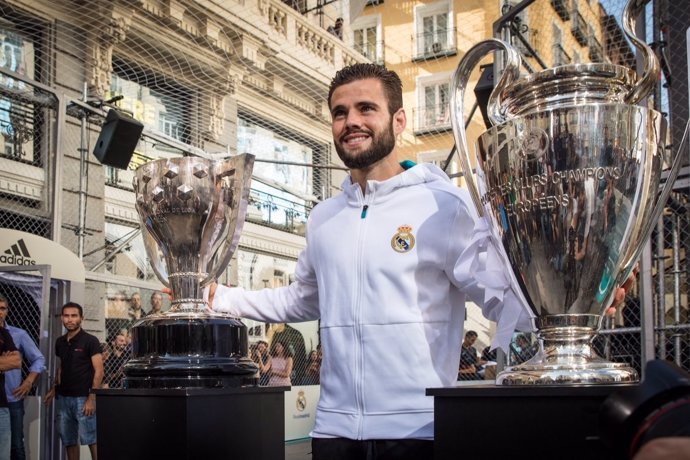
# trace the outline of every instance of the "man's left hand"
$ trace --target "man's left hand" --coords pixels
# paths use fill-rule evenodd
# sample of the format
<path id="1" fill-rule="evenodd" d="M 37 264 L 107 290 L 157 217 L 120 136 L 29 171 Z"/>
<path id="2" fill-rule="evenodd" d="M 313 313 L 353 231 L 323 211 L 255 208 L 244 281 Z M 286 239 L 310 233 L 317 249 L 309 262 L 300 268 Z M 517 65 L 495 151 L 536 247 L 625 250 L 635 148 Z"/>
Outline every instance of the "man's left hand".
<path id="1" fill-rule="evenodd" d="M 12 391 L 13 396 L 18 399 L 23 399 L 30 392 L 32 387 L 32 383 L 27 379 L 25 379 L 21 384 Z"/>
<path id="2" fill-rule="evenodd" d="M 612 317 L 614 316 L 618 308 L 622 306 L 624 302 L 627 292 L 631 289 L 637 278 L 638 269 L 636 267 L 633 272 L 622 286 L 618 288 L 615 295 L 614 300 L 607 310 L 605 315 Z"/>

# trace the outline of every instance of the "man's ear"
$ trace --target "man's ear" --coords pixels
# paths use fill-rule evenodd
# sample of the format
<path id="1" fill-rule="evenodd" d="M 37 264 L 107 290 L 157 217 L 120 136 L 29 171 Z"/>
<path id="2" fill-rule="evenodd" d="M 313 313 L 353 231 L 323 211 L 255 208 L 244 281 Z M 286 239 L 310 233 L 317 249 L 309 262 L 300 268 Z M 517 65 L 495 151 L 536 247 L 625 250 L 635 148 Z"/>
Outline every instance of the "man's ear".
<path id="1" fill-rule="evenodd" d="M 394 132 L 396 136 L 402 133 L 406 126 L 406 115 L 404 109 L 400 108 L 393 116 L 393 124 Z"/>

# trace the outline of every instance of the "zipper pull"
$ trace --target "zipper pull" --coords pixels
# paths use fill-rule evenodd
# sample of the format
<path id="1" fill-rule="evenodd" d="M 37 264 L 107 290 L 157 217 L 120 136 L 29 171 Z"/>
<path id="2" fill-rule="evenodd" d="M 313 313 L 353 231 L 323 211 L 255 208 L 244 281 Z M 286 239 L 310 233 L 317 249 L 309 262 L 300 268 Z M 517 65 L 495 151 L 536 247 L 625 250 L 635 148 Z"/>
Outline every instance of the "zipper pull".
<path id="1" fill-rule="evenodd" d="M 362 219 L 366 218 L 368 209 L 369 206 L 365 204 L 362 209 L 361 215 L 361 219 Z"/>

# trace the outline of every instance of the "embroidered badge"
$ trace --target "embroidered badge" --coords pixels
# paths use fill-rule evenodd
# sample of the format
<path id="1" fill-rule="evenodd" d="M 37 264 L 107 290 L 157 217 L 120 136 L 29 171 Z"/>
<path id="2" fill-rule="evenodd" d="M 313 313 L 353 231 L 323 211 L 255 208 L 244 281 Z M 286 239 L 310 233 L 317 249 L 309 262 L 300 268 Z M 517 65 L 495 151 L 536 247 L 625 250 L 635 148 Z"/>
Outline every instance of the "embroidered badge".
<path id="1" fill-rule="evenodd" d="M 412 234 L 412 227 L 408 225 L 403 225 L 398 228 L 398 232 L 392 237 L 391 242 L 391 246 L 396 252 L 403 253 L 407 252 L 413 249 L 415 242 L 415 238 Z"/>

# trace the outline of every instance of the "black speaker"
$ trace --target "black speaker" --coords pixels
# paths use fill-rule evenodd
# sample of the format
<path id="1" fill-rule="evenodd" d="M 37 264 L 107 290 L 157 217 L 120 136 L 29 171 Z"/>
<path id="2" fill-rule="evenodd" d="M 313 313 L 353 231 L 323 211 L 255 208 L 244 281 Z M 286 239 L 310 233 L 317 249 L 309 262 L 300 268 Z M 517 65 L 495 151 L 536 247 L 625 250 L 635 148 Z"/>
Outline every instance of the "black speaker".
<path id="1" fill-rule="evenodd" d="M 95 146 L 93 153 L 102 164 L 121 169 L 127 169 L 129 163 L 140 137 L 144 127 L 142 123 L 127 115 L 112 108 L 108 112 Z"/>
<path id="2" fill-rule="evenodd" d="M 481 74 L 474 91 L 477 102 L 485 124 L 487 129 L 491 128 L 492 126 L 487 113 L 487 109 L 489 97 L 494 88 L 494 77 L 493 64 L 494 63 L 480 66 Z"/>

